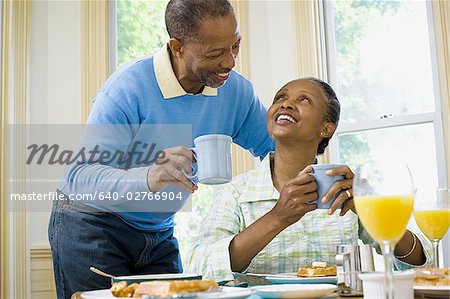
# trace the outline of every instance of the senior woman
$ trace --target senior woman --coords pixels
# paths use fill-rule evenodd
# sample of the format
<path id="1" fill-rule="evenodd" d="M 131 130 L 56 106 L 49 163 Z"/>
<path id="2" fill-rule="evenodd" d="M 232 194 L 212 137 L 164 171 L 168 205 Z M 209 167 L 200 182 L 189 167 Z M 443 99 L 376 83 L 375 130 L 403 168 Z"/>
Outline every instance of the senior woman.
<path id="1" fill-rule="evenodd" d="M 315 202 L 318 196 L 316 192 L 317 186 L 313 178 L 310 174 L 317 155 L 323 153 L 338 124 L 340 111 L 340 105 L 335 93 L 327 83 L 315 78 L 305 78 L 289 82 L 278 91 L 267 114 L 267 130 L 276 143 L 275 151 L 266 157 L 258 168 L 236 177 L 229 184 L 214 188 L 214 199 L 210 213 L 202 225 L 202 230 L 195 243 L 187 260 L 187 269 L 201 274 L 205 277 L 220 281 L 233 279 L 232 272 L 272 273 L 295 272 L 300 266 L 317 261 L 324 261 L 335 265 L 335 247 L 340 244 L 357 244 L 358 238 L 365 243 L 375 244 L 358 220 L 352 197 L 352 185 L 353 173 L 348 166 L 332 169 L 327 175 L 344 175 L 345 179 L 335 183 L 322 201 L 327 202 L 341 189 L 349 191 L 341 192 L 329 210 L 318 210 Z M 412 265 L 423 265 L 427 260 L 420 240 L 412 232 L 407 231 L 395 248 L 396 262 L 397 268 L 406 268 Z M 343 206 L 339 213 L 335 210 L 343 203 Z"/>

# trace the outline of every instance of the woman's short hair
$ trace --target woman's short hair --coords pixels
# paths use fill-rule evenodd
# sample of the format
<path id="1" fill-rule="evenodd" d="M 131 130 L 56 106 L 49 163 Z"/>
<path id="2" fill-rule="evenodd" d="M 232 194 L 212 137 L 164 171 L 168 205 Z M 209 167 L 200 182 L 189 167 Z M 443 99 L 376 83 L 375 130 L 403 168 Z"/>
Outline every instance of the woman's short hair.
<path id="1" fill-rule="evenodd" d="M 313 77 L 304 78 L 317 84 L 324 93 L 326 97 L 326 105 L 327 109 L 326 113 L 324 117 L 326 121 L 333 123 L 337 127 L 339 122 L 340 116 L 340 103 L 338 99 L 336 94 L 331 86 L 327 83 L 317 78 Z M 333 134 L 330 136 L 322 139 L 318 146 L 317 154 L 323 154 Z"/>

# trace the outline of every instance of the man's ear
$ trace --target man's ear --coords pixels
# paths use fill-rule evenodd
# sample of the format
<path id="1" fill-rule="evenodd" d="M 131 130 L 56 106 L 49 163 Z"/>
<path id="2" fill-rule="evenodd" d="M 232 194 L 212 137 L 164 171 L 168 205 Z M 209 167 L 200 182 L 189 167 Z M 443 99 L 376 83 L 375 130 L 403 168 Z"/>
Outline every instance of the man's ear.
<path id="1" fill-rule="evenodd" d="M 324 138 L 328 138 L 332 136 L 336 128 L 335 124 L 331 123 L 332 122 L 327 122 L 322 129 L 321 134 L 320 132 L 320 137 Z"/>
<path id="2" fill-rule="evenodd" d="M 170 38 L 168 45 L 170 49 L 173 56 L 178 58 L 182 58 L 184 50 L 183 45 L 178 39 L 174 38 Z"/>

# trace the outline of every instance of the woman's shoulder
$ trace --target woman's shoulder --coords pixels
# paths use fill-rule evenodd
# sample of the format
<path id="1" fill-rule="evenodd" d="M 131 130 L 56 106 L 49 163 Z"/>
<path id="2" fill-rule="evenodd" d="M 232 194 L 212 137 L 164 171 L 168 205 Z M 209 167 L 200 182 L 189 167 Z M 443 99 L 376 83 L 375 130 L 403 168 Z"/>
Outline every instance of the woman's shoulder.
<path id="1" fill-rule="evenodd" d="M 214 187 L 215 194 L 216 193 L 224 193 L 224 192 L 228 193 L 232 193 L 236 195 L 240 194 L 245 187 L 246 183 L 246 177 L 250 171 L 233 177 L 231 181 L 231 182 L 222 185 L 218 185 Z"/>
<path id="2" fill-rule="evenodd" d="M 260 166 L 256 167 L 255 168 L 244 173 L 234 177 L 232 181 L 232 182 L 237 188 L 242 189 L 243 189 L 252 185 L 252 182 L 261 176 L 261 172 L 264 171 L 264 170 L 261 164 Z"/>
<path id="3" fill-rule="evenodd" d="M 261 171 L 262 171 L 261 167 L 257 167 L 244 173 L 233 177 L 231 182 L 223 185 L 216 186 L 215 188 L 216 197 L 219 193 L 223 195 L 226 194 L 228 198 L 231 194 L 237 202 L 242 202 L 242 194 L 247 194 L 248 189 L 253 189 L 253 182 L 258 181 L 258 179 L 261 175 Z"/>

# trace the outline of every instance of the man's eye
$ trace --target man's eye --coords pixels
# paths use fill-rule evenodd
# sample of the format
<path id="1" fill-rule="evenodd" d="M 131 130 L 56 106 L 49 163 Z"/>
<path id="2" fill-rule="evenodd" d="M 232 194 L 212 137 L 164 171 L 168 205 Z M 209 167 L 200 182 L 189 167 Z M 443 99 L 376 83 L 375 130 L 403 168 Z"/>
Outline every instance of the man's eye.
<path id="1" fill-rule="evenodd" d="M 207 55 L 207 57 L 213 59 L 217 58 L 221 56 L 221 53 L 215 53 Z"/>
<path id="2" fill-rule="evenodd" d="M 280 100 L 283 100 L 285 98 L 282 96 L 278 96 L 280 97 L 275 97 L 274 101 L 272 102 L 276 102 Z"/>

